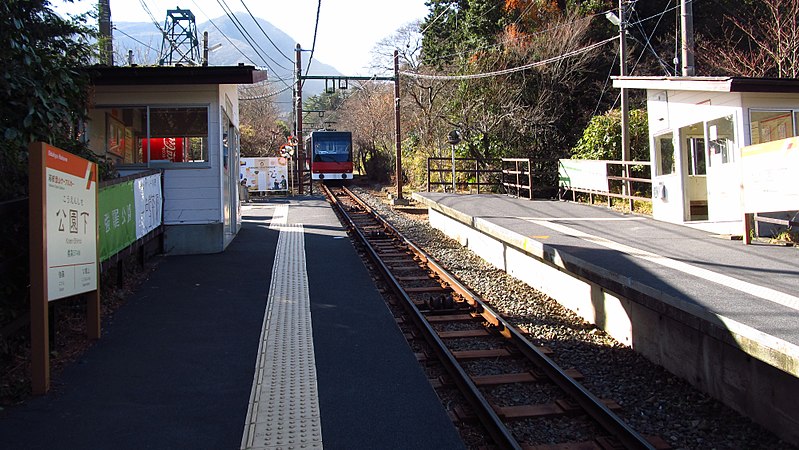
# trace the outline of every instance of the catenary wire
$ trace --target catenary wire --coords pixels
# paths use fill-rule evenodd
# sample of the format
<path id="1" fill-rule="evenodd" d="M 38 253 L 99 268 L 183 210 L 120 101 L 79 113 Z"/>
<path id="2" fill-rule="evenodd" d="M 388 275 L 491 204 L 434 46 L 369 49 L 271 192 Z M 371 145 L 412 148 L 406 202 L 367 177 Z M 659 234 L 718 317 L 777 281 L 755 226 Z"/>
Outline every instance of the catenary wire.
<path id="1" fill-rule="evenodd" d="M 127 37 L 139 44 L 151 50 L 158 52 L 160 52 L 160 50 L 153 47 L 147 44 L 125 32 L 120 29 L 115 25 L 114 24 L 113 29 L 113 30 L 117 31 Z"/>
<path id="2" fill-rule="evenodd" d="M 266 32 L 261 26 L 245 3 L 244 0 L 240 0 L 240 1 L 250 16 L 263 34 L 272 45 L 279 53 L 279 54 L 285 58 L 291 63 L 294 62 L 280 49 Z"/>
<path id="3" fill-rule="evenodd" d="M 617 37 L 602 40 L 582 48 L 565 53 L 561 55 L 521 66 L 497 71 L 483 73 L 464 75 L 434 75 L 422 74 L 414 72 L 404 71 L 400 71 L 400 74 L 413 78 L 450 81 L 459 80 L 475 79 L 491 77 L 503 75 L 525 70 L 535 67 L 541 66 L 555 62 L 592 50 L 610 42 L 617 40 Z"/>
<path id="4" fill-rule="evenodd" d="M 240 33 L 243 38 L 257 54 L 268 68 L 274 72 L 276 72 L 269 64 L 266 60 L 268 59 L 283 70 L 289 70 L 271 57 L 256 41 L 243 25 L 227 3 L 226 0 L 216 0 L 225 13 Z"/>
<path id="5" fill-rule="evenodd" d="M 254 66 L 259 66 L 236 45 L 232 41 L 215 23 L 210 16 L 205 13 L 198 5 L 195 0 L 191 0 L 194 5 L 205 15 L 208 20 L 212 25 L 220 34 L 220 35 L 226 39 L 228 43 L 230 43 L 232 47 L 236 49 L 242 56 Z"/>
<path id="6" fill-rule="evenodd" d="M 306 71 L 305 75 L 307 76 L 310 70 L 313 59 L 317 37 L 318 28 L 320 16 L 321 6 L 321 0 L 318 0 L 317 6 L 317 10 L 312 43 L 312 46 Z"/>

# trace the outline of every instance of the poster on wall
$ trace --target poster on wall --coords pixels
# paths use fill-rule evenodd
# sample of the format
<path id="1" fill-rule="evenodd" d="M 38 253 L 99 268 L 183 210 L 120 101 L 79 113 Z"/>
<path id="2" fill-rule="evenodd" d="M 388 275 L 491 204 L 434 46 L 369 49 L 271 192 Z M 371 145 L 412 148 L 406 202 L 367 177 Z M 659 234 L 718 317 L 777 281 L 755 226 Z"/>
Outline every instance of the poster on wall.
<path id="1" fill-rule="evenodd" d="M 273 192 L 286 191 L 288 188 L 288 159 L 281 157 L 268 157 L 266 158 L 241 158 L 240 177 L 242 181 L 244 181 L 250 192 Z"/>

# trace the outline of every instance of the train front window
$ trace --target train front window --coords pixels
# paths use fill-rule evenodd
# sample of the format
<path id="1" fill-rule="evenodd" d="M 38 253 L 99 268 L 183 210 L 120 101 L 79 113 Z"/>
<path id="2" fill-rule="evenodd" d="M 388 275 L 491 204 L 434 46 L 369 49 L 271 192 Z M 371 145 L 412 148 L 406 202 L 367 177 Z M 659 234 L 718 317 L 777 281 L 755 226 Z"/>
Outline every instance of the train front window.
<path id="1" fill-rule="evenodd" d="M 313 153 L 314 155 L 313 162 L 347 162 L 351 161 L 350 156 L 350 144 L 346 141 L 323 141 L 314 141 Z"/>

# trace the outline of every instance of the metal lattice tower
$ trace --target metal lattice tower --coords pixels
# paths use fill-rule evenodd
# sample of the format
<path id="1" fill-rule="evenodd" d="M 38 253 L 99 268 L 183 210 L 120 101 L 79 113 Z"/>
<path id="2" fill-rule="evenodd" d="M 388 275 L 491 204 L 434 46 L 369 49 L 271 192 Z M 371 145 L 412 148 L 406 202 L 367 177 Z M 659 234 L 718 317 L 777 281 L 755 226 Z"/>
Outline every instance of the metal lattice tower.
<path id="1" fill-rule="evenodd" d="M 174 65 L 178 64 L 195 65 L 201 65 L 202 61 L 194 14 L 190 10 L 177 8 L 173 10 L 167 10 L 167 15 L 163 29 L 163 39 L 159 59 L 159 65 Z"/>

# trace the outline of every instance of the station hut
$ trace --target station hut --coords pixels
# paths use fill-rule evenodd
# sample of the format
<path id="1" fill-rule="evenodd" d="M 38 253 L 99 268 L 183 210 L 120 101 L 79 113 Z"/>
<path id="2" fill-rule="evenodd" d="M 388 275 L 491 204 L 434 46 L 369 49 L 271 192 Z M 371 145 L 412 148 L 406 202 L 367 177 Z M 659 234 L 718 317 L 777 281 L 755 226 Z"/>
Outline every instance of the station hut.
<path id="1" fill-rule="evenodd" d="M 744 213 L 766 212 L 790 218 L 791 201 L 779 203 L 780 195 L 794 195 L 785 173 L 794 173 L 799 168 L 793 167 L 771 181 L 774 196 L 764 191 L 759 193 L 762 200 L 769 196 L 778 201 L 763 200 L 761 211 L 752 210 L 752 204 L 745 208 L 744 180 L 755 177 L 768 178 L 775 165 L 794 164 L 795 155 L 775 150 L 767 168 L 762 164 L 749 164 L 744 147 L 785 140 L 785 144 L 774 148 L 790 149 L 793 141 L 789 138 L 799 136 L 799 79 L 785 79 L 730 77 L 629 77 L 614 77 L 614 88 L 646 89 L 653 190 L 653 217 L 659 220 L 692 226 L 719 234 L 741 235 L 745 232 Z M 774 210 L 773 204 L 786 206 Z"/>
<path id="2" fill-rule="evenodd" d="M 266 79 L 266 73 L 251 66 L 166 66 L 96 67 L 90 69 L 93 87 L 93 98 L 85 135 L 91 150 L 113 162 L 122 176 L 153 169 L 163 169 L 163 193 L 164 251 L 170 254 L 194 254 L 222 252 L 239 232 L 241 217 L 239 195 L 239 141 L 238 84 L 254 84 Z"/>

